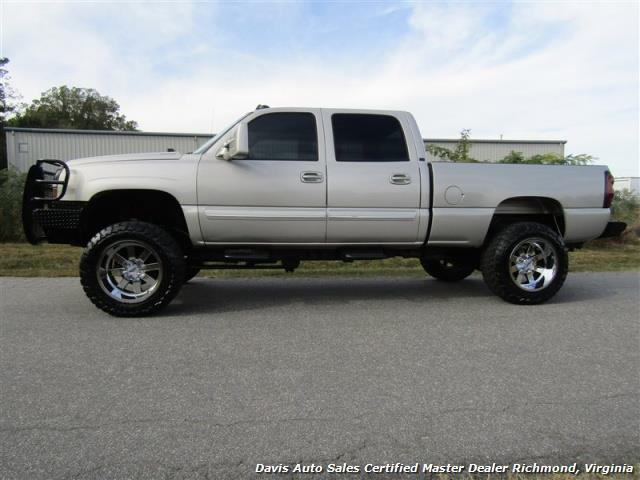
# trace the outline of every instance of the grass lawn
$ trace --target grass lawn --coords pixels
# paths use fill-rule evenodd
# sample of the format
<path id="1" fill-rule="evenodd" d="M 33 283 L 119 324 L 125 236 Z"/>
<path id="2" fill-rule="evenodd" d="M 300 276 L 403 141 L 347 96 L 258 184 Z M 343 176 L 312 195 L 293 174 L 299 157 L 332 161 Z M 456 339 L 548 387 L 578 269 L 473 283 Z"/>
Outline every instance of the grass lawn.
<path id="1" fill-rule="evenodd" d="M 83 249 L 76 247 L 43 244 L 36 246 L 24 243 L 0 243 L 0 276 L 52 277 L 59 276 L 78 276 L 78 262 Z M 570 269 L 574 272 L 597 271 L 640 271 L 640 244 L 594 243 L 589 247 L 570 253 Z M 391 275 L 402 276 L 423 276 L 424 272 L 416 259 L 408 259 L 394 258 L 380 261 L 363 261 L 350 263 L 336 262 L 303 262 L 295 274 L 302 276 L 336 275 L 357 276 Z M 209 277 L 283 276 L 292 275 L 280 270 L 204 270 L 201 275 Z"/>

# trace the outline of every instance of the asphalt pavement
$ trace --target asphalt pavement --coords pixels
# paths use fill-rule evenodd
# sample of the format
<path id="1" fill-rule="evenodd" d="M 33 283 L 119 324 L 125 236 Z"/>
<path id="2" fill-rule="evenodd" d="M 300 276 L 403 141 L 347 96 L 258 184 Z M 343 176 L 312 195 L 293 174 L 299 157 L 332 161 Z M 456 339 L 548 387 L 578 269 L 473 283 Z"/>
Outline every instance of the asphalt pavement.
<path id="1" fill-rule="evenodd" d="M 523 307 L 507 304 L 490 294 L 480 278 L 473 277 L 455 286 L 421 278 L 313 278 L 195 279 L 161 315 L 139 319 L 117 319 L 100 312 L 86 299 L 76 278 L 0 278 L 0 479 L 245 478 L 255 472 L 256 464 L 335 463 L 578 462 L 631 463 L 640 461 L 640 306 L 639 273 L 571 274 L 555 300 L 541 306 Z"/>

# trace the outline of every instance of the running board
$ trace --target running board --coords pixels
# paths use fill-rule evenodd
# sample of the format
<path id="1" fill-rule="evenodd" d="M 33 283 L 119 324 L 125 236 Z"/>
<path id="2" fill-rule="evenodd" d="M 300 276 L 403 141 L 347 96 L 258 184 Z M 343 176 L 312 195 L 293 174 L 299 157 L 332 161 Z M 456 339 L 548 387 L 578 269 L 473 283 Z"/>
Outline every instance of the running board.
<path id="1" fill-rule="evenodd" d="M 267 269 L 277 270 L 294 271 L 292 270 L 288 270 L 282 265 L 266 265 L 262 264 L 256 265 L 250 264 L 246 265 L 228 264 L 203 263 L 195 266 L 200 269 L 217 270 L 254 270 Z"/>
<path id="2" fill-rule="evenodd" d="M 224 259 L 234 261 L 246 261 L 250 262 L 261 261 L 267 261 L 271 259 L 269 252 L 265 251 L 256 250 L 250 249 L 229 249 L 224 251 Z"/>
<path id="3" fill-rule="evenodd" d="M 367 260 L 373 260 L 384 259 L 388 256 L 381 250 L 356 250 L 354 251 L 345 251 L 341 252 L 342 258 L 344 261 Z"/>

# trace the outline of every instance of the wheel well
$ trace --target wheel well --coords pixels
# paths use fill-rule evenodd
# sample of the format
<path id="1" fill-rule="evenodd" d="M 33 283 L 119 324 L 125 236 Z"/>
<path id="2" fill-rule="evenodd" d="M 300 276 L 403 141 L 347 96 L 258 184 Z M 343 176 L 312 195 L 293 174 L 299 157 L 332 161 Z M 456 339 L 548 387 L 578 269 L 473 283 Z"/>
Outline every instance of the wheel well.
<path id="1" fill-rule="evenodd" d="M 151 223 L 163 227 L 174 237 L 185 251 L 191 247 L 191 243 L 185 217 L 178 201 L 172 195 L 165 192 L 153 190 L 112 190 L 99 193 L 93 196 L 83 211 L 81 219 L 81 225 L 83 236 L 83 241 L 86 242 L 101 229 L 118 222 L 135 219 Z"/>
<path id="2" fill-rule="evenodd" d="M 485 243 L 489 241 L 495 234 L 506 226 L 513 223 L 524 221 L 536 222 L 546 225 L 563 236 L 565 232 L 565 223 L 563 209 L 561 205 L 557 200 L 546 197 L 512 197 L 501 202 L 496 208 L 486 238 Z"/>

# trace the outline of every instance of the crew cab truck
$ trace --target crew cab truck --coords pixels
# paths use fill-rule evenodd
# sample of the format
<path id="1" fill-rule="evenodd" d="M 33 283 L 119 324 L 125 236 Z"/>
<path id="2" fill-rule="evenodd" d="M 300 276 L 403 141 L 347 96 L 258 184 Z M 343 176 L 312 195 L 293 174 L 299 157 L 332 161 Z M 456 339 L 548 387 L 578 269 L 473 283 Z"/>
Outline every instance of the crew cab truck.
<path id="1" fill-rule="evenodd" d="M 418 258 L 428 275 L 447 282 L 460 281 L 479 268 L 490 290 L 508 302 L 534 305 L 550 299 L 562 287 L 568 272 L 568 249 L 577 248 L 593 238 L 618 234 L 625 225 L 609 221 L 614 179 L 606 167 L 431 163 L 425 161 L 425 147 L 413 115 L 400 111 L 299 108 L 260 108 L 250 112 L 191 154 L 171 152 L 106 156 L 68 161 L 40 160 L 30 169 L 24 191 L 23 222 L 28 241 L 87 245 L 80 261 L 81 284 L 89 299 L 99 308 L 115 316 L 149 315 L 171 302 L 183 284 L 204 268 L 281 268 L 292 272 L 302 261 L 382 259 L 396 256 Z"/>

